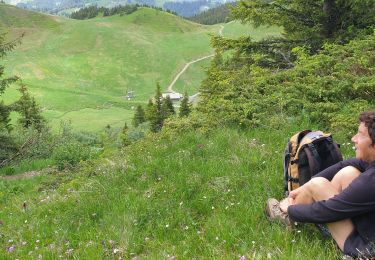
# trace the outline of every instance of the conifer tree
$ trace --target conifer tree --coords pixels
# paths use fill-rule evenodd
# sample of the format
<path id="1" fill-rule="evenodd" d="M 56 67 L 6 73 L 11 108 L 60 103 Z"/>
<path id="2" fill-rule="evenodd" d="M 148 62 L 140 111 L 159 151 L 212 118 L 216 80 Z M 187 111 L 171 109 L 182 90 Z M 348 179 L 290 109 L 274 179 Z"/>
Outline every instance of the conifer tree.
<path id="1" fill-rule="evenodd" d="M 182 99 L 179 111 L 179 117 L 185 117 L 189 115 L 191 110 L 189 102 L 189 97 L 187 92 L 185 92 L 184 95 L 183 99 Z"/>
<path id="2" fill-rule="evenodd" d="M 45 121 L 43 117 L 41 115 L 40 109 L 36 102 L 35 101 L 34 97 L 31 97 L 25 85 L 21 83 L 21 87 L 18 89 L 21 94 L 21 96 L 19 100 L 15 103 L 15 109 L 19 112 L 21 116 L 18 121 L 24 128 L 28 128 L 32 126 L 36 128 L 39 131 L 43 128 Z"/>
<path id="3" fill-rule="evenodd" d="M 213 38 L 212 42 L 215 48 L 220 51 L 224 50 L 235 49 L 239 55 L 244 54 L 256 54 L 263 57 L 262 59 L 257 58 L 256 63 L 262 67 L 273 68 L 290 68 L 294 66 L 294 56 L 291 50 L 295 47 L 302 46 L 309 50 L 312 54 L 318 52 L 325 43 L 333 43 L 344 44 L 360 35 L 368 35 L 372 33 L 375 26 L 375 1 L 339 0 L 324 0 L 320 1 L 308 0 L 304 1 L 296 0 L 276 0 L 272 1 L 258 0 L 241 0 L 232 12 L 234 17 L 244 22 L 249 22 L 256 26 L 264 25 L 267 26 L 277 26 L 283 29 L 283 33 L 278 37 L 266 38 L 260 41 L 255 41 L 248 37 L 242 37 L 235 40 L 229 39 L 225 39 L 219 36 Z M 254 62 L 254 59 L 247 57 L 248 62 Z"/>
<path id="4" fill-rule="evenodd" d="M 154 105 L 152 99 L 149 99 L 148 103 L 146 107 L 145 116 L 146 121 L 151 121 L 152 115 L 154 112 L 153 113 L 154 107 Z"/>
<path id="5" fill-rule="evenodd" d="M 170 117 L 171 116 L 175 115 L 176 112 L 175 112 L 172 101 L 171 100 L 169 94 L 167 97 L 163 99 L 162 106 L 162 114 L 165 119 Z"/>
<path id="6" fill-rule="evenodd" d="M 131 144 L 131 141 L 129 140 L 128 133 L 128 127 L 126 123 L 125 124 L 122 130 L 121 137 L 121 142 L 123 147 L 125 147 Z"/>
<path id="7" fill-rule="evenodd" d="M 161 88 L 159 83 L 157 83 L 156 89 L 156 93 L 154 99 L 155 102 L 151 111 L 150 112 L 150 123 L 151 131 L 154 132 L 159 132 L 161 129 L 163 125 L 164 121 L 164 117 L 162 111 L 162 97 Z"/>
<path id="8" fill-rule="evenodd" d="M 10 132 L 10 131 L 12 128 L 10 124 L 10 120 L 11 121 L 9 117 L 10 113 L 10 110 L 8 106 L 4 105 L 4 103 L 2 100 L 0 103 L 0 132 Z"/>
<path id="9" fill-rule="evenodd" d="M 162 98 L 161 88 L 159 83 L 157 83 L 155 97 L 154 97 L 156 109 L 158 112 L 158 113 L 160 116 L 161 117 Z"/>
<path id="10" fill-rule="evenodd" d="M 137 127 L 144 122 L 145 122 L 145 113 L 141 105 L 138 105 L 135 112 L 133 120 L 133 126 L 136 127 Z"/>
<path id="11" fill-rule="evenodd" d="M 13 153 L 17 150 L 13 140 L 9 134 L 12 129 L 10 124 L 10 120 L 9 116 L 12 109 L 12 107 L 4 103 L 3 100 L 0 100 L 0 165 Z M 3 94 L 7 88 L 11 84 L 19 80 L 18 77 L 12 76 L 14 77 L 4 77 L 4 70 L 5 70 L 4 66 L 0 64 L 0 99 Z M 5 34 L 0 34 L 0 59 L 1 59 L 18 44 L 20 39 L 15 40 L 10 42 L 5 42 Z"/>

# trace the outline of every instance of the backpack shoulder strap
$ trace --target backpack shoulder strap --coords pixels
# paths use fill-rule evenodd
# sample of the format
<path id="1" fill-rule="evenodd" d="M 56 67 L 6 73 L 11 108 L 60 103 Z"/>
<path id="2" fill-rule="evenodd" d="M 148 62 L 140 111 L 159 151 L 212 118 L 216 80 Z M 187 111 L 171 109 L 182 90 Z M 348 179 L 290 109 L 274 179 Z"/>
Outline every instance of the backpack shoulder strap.
<path id="1" fill-rule="evenodd" d="M 305 153 L 306 153 L 310 171 L 311 175 L 312 176 L 316 174 L 320 171 L 321 167 L 322 160 L 321 159 L 314 144 L 313 143 L 309 143 L 304 149 Z"/>
<path id="2" fill-rule="evenodd" d="M 297 133 L 290 138 L 285 151 L 284 160 L 284 168 L 285 188 L 285 192 L 290 191 L 298 187 L 299 178 L 298 167 L 298 150 L 300 146 L 300 143 L 305 136 L 312 131 L 310 130 L 305 130 Z"/>
<path id="3" fill-rule="evenodd" d="M 343 160 L 343 158 L 340 150 L 338 144 L 333 141 L 332 136 L 330 136 L 326 138 L 327 142 L 325 144 L 327 149 L 330 153 L 331 157 L 333 160 L 333 161 L 338 162 Z"/>

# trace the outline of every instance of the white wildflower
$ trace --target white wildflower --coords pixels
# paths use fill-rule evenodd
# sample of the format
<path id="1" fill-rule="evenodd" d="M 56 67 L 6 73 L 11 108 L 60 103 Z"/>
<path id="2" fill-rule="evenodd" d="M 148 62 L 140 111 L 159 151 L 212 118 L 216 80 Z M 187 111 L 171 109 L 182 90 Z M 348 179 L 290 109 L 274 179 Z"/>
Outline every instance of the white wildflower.
<path id="1" fill-rule="evenodd" d="M 15 245 L 11 245 L 11 246 L 7 248 L 7 250 L 10 254 L 11 253 L 16 249 L 16 246 Z"/>

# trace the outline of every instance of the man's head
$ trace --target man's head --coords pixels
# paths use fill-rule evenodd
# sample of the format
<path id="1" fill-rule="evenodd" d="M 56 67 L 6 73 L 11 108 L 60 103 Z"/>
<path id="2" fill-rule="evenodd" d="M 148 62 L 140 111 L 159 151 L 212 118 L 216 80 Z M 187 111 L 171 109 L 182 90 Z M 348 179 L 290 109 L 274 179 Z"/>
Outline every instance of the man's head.
<path id="1" fill-rule="evenodd" d="M 359 115 L 359 123 L 358 131 L 356 135 L 352 137 L 352 142 L 354 143 L 356 150 L 356 158 L 362 160 L 370 162 L 375 161 L 375 111 L 370 111 L 368 112 L 364 112 Z"/>

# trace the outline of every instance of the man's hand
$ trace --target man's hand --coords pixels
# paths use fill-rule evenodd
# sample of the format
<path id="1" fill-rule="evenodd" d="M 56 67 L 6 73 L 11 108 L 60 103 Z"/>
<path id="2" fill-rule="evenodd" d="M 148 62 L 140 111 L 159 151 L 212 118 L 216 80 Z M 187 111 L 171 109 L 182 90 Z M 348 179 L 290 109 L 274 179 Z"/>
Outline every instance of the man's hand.
<path id="1" fill-rule="evenodd" d="M 301 190 L 302 186 L 294 190 L 290 191 L 288 198 L 294 199 L 292 200 L 294 201 L 299 194 L 300 194 L 302 189 Z"/>
<path id="2" fill-rule="evenodd" d="M 287 213 L 288 208 L 289 206 L 294 204 L 294 199 L 289 197 L 284 199 L 280 202 L 279 206 L 281 210 L 282 211 L 286 213 Z"/>

